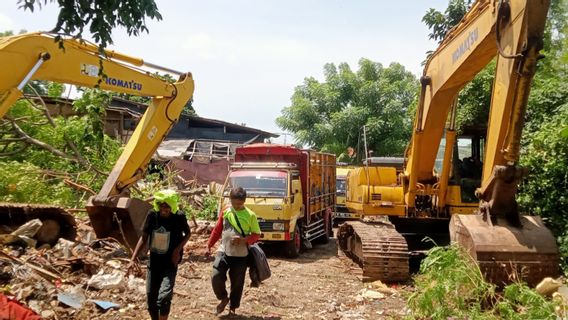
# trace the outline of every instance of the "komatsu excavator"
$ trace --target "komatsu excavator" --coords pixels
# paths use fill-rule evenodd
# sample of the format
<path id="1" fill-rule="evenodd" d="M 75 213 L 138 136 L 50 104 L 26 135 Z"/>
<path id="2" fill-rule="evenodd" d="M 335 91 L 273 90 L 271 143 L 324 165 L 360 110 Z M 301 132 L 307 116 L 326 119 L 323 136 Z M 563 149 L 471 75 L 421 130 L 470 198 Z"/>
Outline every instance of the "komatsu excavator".
<path id="1" fill-rule="evenodd" d="M 424 251 L 422 238 L 427 235 L 444 245 L 444 238 L 459 243 L 476 260 L 487 279 L 499 285 L 515 280 L 522 280 L 534 285 L 544 277 L 557 275 L 559 271 L 559 254 L 555 239 L 538 216 L 520 216 L 515 198 L 519 181 L 525 176 L 526 170 L 518 166 L 520 143 L 531 82 L 537 68 L 549 4 L 549 0 L 477 0 L 458 25 L 451 30 L 437 49 L 428 59 L 421 80 L 421 90 L 411 141 L 407 149 L 404 171 L 397 176 L 395 168 L 383 167 L 358 168 L 349 172 L 347 188 L 347 206 L 350 211 L 362 213 L 365 217 L 376 216 L 388 217 L 388 221 L 376 222 L 365 221 L 347 222 L 340 227 L 338 238 L 341 249 L 362 267 L 362 280 L 403 281 L 409 278 L 409 258 Z M 496 67 L 487 129 L 473 128 L 465 129 L 462 136 L 456 137 L 457 96 L 460 90 L 496 56 Z"/>
<path id="2" fill-rule="evenodd" d="M 15 36 L 0 38 L 0 69 L 3 73 L 0 77 L 0 117 L 3 117 L 13 104 L 23 96 L 23 89 L 30 80 L 46 80 L 86 87 L 98 87 L 105 90 L 141 96 L 152 97 L 151 102 L 99 193 L 88 200 L 87 209 L 90 221 L 98 238 L 112 237 L 132 247 L 136 244 L 142 224 L 150 205 L 142 200 L 130 198 L 128 188 L 142 178 L 148 163 L 161 142 L 177 120 L 183 108 L 192 97 L 194 89 L 194 83 L 191 73 L 182 73 L 146 62 L 142 59 L 107 50 L 101 55 L 96 45 L 70 38 L 65 38 L 56 42 L 56 35 L 45 33 L 30 33 Z M 145 70 L 140 69 L 142 66 L 179 75 L 177 82 L 170 83 Z"/>

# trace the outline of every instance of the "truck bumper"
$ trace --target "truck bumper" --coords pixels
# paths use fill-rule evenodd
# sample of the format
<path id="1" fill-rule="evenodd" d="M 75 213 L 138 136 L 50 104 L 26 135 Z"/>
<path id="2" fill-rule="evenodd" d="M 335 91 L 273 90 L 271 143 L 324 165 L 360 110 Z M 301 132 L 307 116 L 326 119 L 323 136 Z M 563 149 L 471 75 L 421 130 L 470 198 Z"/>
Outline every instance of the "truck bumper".
<path id="1" fill-rule="evenodd" d="M 265 241 L 286 241 L 290 240 L 290 233 L 288 232 L 262 232 L 261 235 L 260 240 Z"/>
<path id="2" fill-rule="evenodd" d="M 358 219 L 363 217 L 363 215 L 361 214 L 346 212 L 334 212 L 334 218 L 337 219 Z"/>

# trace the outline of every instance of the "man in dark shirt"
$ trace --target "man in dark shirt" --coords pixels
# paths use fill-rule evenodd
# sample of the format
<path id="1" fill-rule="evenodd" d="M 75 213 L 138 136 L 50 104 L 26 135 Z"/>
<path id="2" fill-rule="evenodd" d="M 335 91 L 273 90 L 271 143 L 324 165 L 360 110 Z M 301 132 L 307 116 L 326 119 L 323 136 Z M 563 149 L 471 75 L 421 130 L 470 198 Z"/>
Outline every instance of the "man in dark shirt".
<path id="1" fill-rule="evenodd" d="M 148 310 L 152 320 L 168 320 L 178 264 L 182 260 L 183 248 L 190 236 L 190 230 L 184 213 L 178 208 L 179 196 L 174 190 L 161 190 L 154 195 L 153 209 L 149 211 L 143 229 L 143 233 L 138 242 L 132 256 L 128 271 L 132 269 L 143 245 L 147 243 L 150 250 L 150 258 L 148 262 L 147 283 L 147 296 Z"/>

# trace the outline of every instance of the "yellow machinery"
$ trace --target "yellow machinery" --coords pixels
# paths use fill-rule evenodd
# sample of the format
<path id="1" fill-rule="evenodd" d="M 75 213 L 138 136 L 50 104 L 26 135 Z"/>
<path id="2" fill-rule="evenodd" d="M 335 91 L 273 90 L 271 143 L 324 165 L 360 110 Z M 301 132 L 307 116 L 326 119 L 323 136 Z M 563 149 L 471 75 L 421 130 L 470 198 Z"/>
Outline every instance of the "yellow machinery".
<path id="1" fill-rule="evenodd" d="M 357 218 L 361 218 L 362 215 L 359 213 L 349 211 L 346 205 L 347 179 L 348 173 L 356 167 L 341 166 L 336 167 L 336 204 L 334 214 L 334 224 L 338 223 L 341 220 L 346 219 Z"/>
<path id="2" fill-rule="evenodd" d="M 559 255 L 554 237 L 537 216 L 520 216 L 515 199 L 518 183 L 526 171 L 518 166 L 520 143 L 530 86 L 539 58 L 549 1 L 543 0 L 477 0 L 457 26 L 453 28 L 428 60 L 421 78 L 421 92 L 411 141 L 407 150 L 404 172 L 398 176 L 395 168 L 383 167 L 358 168 L 349 173 L 347 203 L 349 209 L 370 216 L 388 216 L 390 222 L 377 223 L 361 222 L 346 223 L 339 230 L 340 247 L 362 266 L 364 280 L 402 281 L 409 277 L 409 253 L 420 249 L 422 235 L 433 234 L 435 239 L 450 238 L 464 247 L 477 261 L 488 280 L 500 284 L 516 279 L 522 279 L 533 285 L 546 276 L 553 276 L 558 273 Z M 465 129 L 464 136 L 456 138 L 455 123 L 458 91 L 495 57 L 497 57 L 488 127 L 486 133 L 476 128 Z"/>
<path id="3" fill-rule="evenodd" d="M 128 188 L 143 176 L 146 166 L 157 148 L 178 118 L 183 108 L 193 95 L 194 85 L 191 73 L 182 73 L 151 64 L 140 59 L 109 50 L 102 57 L 95 45 L 73 39 L 63 39 L 63 50 L 53 35 L 42 33 L 32 33 L 15 36 L 0 38 L 0 69 L 3 73 L 0 79 L 0 117 L 4 116 L 11 106 L 21 97 L 24 86 L 31 80 L 46 80 L 88 87 L 97 87 L 107 90 L 135 95 L 152 97 L 152 100 L 120 157 L 99 193 L 88 200 L 87 210 L 97 237 L 113 237 L 132 246 L 136 244 L 141 225 L 150 206 L 141 200 L 128 198 Z M 180 79 L 174 83 L 169 83 L 146 71 L 137 68 L 142 66 L 177 74 Z"/>

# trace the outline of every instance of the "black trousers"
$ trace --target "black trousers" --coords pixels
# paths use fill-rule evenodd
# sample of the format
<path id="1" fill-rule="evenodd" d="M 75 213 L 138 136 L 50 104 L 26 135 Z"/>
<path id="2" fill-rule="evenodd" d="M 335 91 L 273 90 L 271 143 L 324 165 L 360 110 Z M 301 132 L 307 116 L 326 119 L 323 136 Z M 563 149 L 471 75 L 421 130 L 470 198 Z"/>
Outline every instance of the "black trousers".
<path id="1" fill-rule="evenodd" d="M 147 303 L 149 312 L 152 320 L 158 320 L 160 315 L 168 315 L 170 311 L 171 303 L 173 296 L 173 289 L 175 284 L 175 280 L 177 272 L 177 267 L 166 268 L 162 267 L 149 267 L 147 274 Z"/>
<path id="2" fill-rule="evenodd" d="M 232 257 L 228 256 L 223 252 L 218 252 L 213 265 L 212 278 L 212 287 L 217 299 L 221 300 L 227 298 L 228 294 L 226 288 L 227 272 L 228 272 L 231 285 L 231 291 L 229 296 L 230 300 L 230 308 L 235 309 L 239 307 L 242 295 L 248 261 L 248 257 Z"/>

